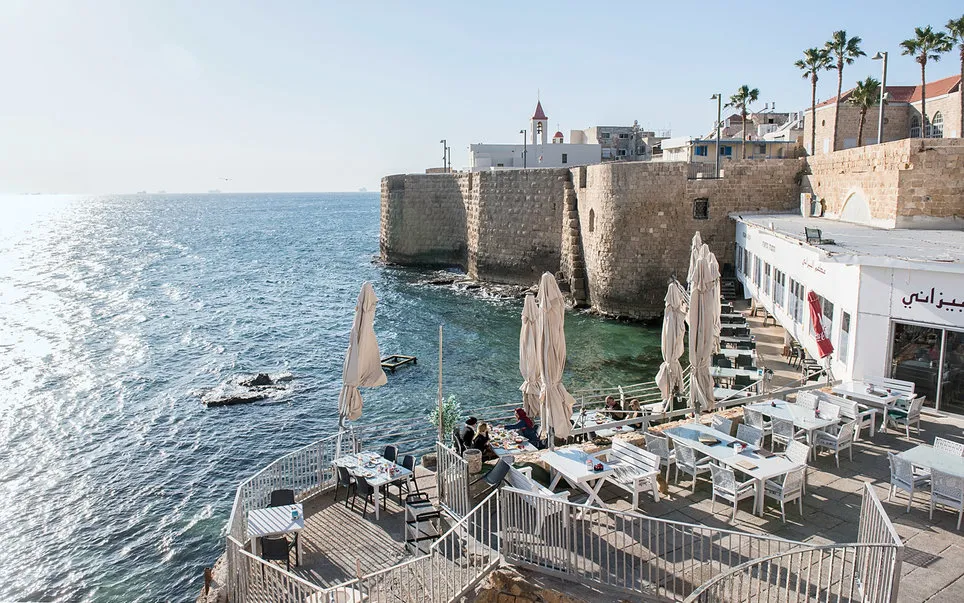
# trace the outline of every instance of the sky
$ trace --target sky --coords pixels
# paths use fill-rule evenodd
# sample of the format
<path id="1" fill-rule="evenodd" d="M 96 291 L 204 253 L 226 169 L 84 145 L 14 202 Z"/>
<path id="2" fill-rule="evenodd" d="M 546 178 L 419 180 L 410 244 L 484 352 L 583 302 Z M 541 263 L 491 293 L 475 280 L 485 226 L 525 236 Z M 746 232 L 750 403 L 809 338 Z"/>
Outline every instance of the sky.
<path id="1" fill-rule="evenodd" d="M 837 28 L 861 37 L 866 54 L 889 50 L 888 84 L 918 84 L 920 67 L 898 49 L 918 24 L 939 27 L 964 13 L 964 5 L 957 1 L 757 3 L 685 2 L 424 2 L 228 1 L 1 0 L 0 11 L 0 193 L 126 193 L 138 191 L 331 191 L 378 190 L 381 176 L 441 165 L 441 138 L 449 142 L 454 168 L 466 167 L 469 143 L 517 143 L 540 97 L 553 130 L 579 129 L 595 125 L 640 125 L 648 129 L 672 129 L 673 136 L 702 134 L 712 129 L 716 108 L 712 93 L 732 94 L 743 83 L 761 90 L 757 109 L 774 102 L 778 111 L 800 110 L 809 104 L 810 86 L 793 64 L 805 48 L 822 45 Z M 845 87 L 869 75 L 880 78 L 881 62 L 863 58 L 844 70 Z M 928 81 L 958 73 L 956 53 L 928 65 Z M 835 95 L 836 74 L 828 71 L 819 78 L 818 99 Z"/>

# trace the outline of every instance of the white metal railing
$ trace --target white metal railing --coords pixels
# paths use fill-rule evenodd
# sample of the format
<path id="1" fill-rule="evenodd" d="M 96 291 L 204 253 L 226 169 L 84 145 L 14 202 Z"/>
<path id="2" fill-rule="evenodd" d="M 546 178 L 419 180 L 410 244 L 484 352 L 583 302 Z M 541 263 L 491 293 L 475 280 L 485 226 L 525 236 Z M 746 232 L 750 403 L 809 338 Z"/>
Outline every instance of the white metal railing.
<path id="1" fill-rule="evenodd" d="M 859 567 L 864 595 L 870 596 L 872 601 L 889 602 L 896 602 L 903 555 L 903 544 L 871 484 L 865 483 L 862 501 L 857 542 L 863 544 L 887 546 L 867 548 L 862 551 Z"/>
<path id="2" fill-rule="evenodd" d="M 439 442 L 436 444 L 437 458 L 436 479 L 438 487 L 438 498 L 440 506 L 445 510 L 457 518 L 465 517 L 471 509 L 471 505 L 468 492 L 468 463 L 456 451 Z"/>
<path id="3" fill-rule="evenodd" d="M 292 574 L 281 567 L 258 557 L 245 549 L 242 543 L 228 536 L 228 562 L 235 582 L 234 597 L 230 598 L 231 601 L 253 601 L 304 602 L 313 596 L 323 592 L 323 588 Z"/>

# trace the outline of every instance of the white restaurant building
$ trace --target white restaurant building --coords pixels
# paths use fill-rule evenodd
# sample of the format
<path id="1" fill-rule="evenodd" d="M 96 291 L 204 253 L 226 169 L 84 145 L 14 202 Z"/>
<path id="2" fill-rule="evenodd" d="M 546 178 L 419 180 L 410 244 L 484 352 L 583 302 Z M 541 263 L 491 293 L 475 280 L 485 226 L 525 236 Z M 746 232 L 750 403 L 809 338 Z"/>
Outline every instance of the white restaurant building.
<path id="1" fill-rule="evenodd" d="M 829 364 L 836 379 L 882 376 L 914 381 L 917 392 L 926 396 L 926 404 L 948 412 L 964 413 L 964 230 L 884 229 L 823 218 L 805 217 L 799 214 L 731 215 L 736 222 L 736 272 L 747 296 L 755 299 L 815 358 L 817 353 L 806 297 L 812 289 L 822 303 L 824 329 L 835 349 Z M 808 239 L 805 229 L 820 229 L 820 240 Z"/>

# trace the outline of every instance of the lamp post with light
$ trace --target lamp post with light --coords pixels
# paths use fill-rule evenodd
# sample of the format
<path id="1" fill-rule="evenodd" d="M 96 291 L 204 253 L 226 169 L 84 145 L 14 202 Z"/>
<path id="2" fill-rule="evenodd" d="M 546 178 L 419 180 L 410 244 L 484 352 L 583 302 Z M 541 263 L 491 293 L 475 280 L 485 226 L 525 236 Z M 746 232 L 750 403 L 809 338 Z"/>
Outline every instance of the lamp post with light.
<path id="1" fill-rule="evenodd" d="M 718 100 L 718 107 L 716 125 L 716 147 L 715 170 L 715 176 L 718 180 L 720 176 L 720 156 L 721 152 L 720 143 L 721 113 L 722 103 L 721 105 L 722 97 L 722 93 L 715 93 L 710 98 L 710 100 Z"/>
<path id="2" fill-rule="evenodd" d="M 524 147 L 522 155 L 523 157 L 523 168 L 526 169 L 527 167 L 527 139 L 526 141 L 527 134 L 527 130 L 523 129 L 518 132 L 523 135 L 523 143 Z"/>
<path id="3" fill-rule="evenodd" d="M 880 91 L 880 101 L 878 121 L 878 143 L 884 142 L 883 128 L 884 122 L 884 108 L 886 97 L 886 89 L 887 67 L 888 52 L 878 52 L 871 58 L 874 60 L 882 60 L 882 77 Z"/>
<path id="4" fill-rule="evenodd" d="M 443 171 L 446 170 L 447 144 L 447 139 L 443 139 L 439 141 L 443 148 Z"/>

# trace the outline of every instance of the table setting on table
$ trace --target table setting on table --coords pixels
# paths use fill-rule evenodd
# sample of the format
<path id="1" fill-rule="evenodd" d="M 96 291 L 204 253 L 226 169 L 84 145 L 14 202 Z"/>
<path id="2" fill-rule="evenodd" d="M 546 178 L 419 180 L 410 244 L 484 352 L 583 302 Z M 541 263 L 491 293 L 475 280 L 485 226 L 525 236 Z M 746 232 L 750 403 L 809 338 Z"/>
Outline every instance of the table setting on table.
<path id="1" fill-rule="evenodd" d="M 516 430 L 506 429 L 503 427 L 492 427 L 490 430 L 490 440 L 489 444 L 495 454 L 501 456 L 508 454 L 512 454 L 524 451 L 530 452 L 538 450 L 531 443 Z"/>

